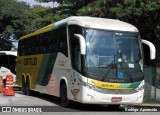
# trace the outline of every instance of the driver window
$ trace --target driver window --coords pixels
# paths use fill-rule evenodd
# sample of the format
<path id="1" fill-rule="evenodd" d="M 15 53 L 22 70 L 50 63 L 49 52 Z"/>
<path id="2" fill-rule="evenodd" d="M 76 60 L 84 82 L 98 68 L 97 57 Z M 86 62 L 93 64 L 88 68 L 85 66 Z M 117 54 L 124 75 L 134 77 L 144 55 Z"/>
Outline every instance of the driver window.
<path id="1" fill-rule="evenodd" d="M 74 67 L 77 71 L 81 72 L 81 61 L 80 46 L 79 41 L 75 36 L 74 38 L 74 34 L 81 34 L 81 28 L 79 26 L 75 25 L 70 25 L 69 28 L 69 32 L 70 42 L 71 56 L 72 63 L 73 69 Z"/>

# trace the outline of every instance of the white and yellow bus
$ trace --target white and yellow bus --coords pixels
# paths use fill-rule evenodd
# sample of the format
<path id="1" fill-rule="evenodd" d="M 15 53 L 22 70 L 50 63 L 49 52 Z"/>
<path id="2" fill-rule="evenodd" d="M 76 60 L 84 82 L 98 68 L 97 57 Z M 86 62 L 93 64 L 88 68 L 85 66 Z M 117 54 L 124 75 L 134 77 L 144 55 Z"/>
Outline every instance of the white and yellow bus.
<path id="1" fill-rule="evenodd" d="M 57 22 L 40 29 L 30 34 L 24 36 L 19 39 L 17 63 L 17 82 L 23 89 L 24 94 L 30 95 L 30 90 L 32 90 L 56 96 L 61 98 L 62 106 L 69 106 L 70 102 L 73 101 L 84 103 L 95 104 L 107 104 L 116 106 L 122 104 L 127 104 L 142 103 L 143 99 L 144 91 L 143 57 L 142 42 L 146 44 L 150 47 L 150 55 L 151 59 L 155 59 L 155 48 L 153 44 L 145 40 L 141 40 L 139 33 L 137 28 L 125 22 L 119 21 L 119 20 L 88 17 L 73 16 Z M 125 55 L 126 60 L 123 62 L 123 55 Z"/>

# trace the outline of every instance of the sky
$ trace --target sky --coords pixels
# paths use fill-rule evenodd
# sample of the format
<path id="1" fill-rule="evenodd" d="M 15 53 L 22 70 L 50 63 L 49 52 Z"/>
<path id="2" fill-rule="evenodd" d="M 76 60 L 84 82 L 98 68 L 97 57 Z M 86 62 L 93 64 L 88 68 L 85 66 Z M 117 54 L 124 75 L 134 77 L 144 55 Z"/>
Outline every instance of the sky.
<path id="1" fill-rule="evenodd" d="M 52 2 L 46 3 L 41 3 L 37 2 L 34 0 L 19 0 L 17 1 L 22 1 L 30 4 L 30 6 L 36 5 L 39 4 L 46 7 L 53 7 L 53 3 Z M 59 5 L 56 3 L 54 3 L 54 7 L 57 7 Z"/>

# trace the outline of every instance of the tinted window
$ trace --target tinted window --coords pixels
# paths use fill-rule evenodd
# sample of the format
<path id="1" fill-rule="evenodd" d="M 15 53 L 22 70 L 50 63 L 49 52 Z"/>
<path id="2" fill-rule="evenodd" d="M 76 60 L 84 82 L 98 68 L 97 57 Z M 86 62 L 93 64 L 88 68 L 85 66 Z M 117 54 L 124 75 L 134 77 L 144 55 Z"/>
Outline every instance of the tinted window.
<path id="1" fill-rule="evenodd" d="M 8 55 L 10 66 L 10 71 L 15 74 L 16 74 L 15 68 L 16 64 L 16 56 L 12 55 Z"/>
<path id="2" fill-rule="evenodd" d="M 36 36 L 31 37 L 23 40 L 19 41 L 19 47 L 18 49 L 19 55 L 27 55 L 38 54 L 47 53 L 56 52 L 60 52 L 67 56 L 68 56 L 67 41 L 67 33 L 66 28 L 62 28 L 55 30 L 40 34 Z"/>
<path id="3" fill-rule="evenodd" d="M 8 55 L 2 54 L 4 55 L 0 54 L 0 67 L 4 67 L 10 69 L 11 72 L 15 74 L 16 73 L 15 70 L 16 60 L 16 56 L 12 55 Z"/>
<path id="4" fill-rule="evenodd" d="M 0 66 L 2 66 L 8 68 L 9 68 L 9 63 L 8 56 L 6 55 L 1 55 L 0 53 Z"/>
<path id="5" fill-rule="evenodd" d="M 71 55 L 72 65 L 76 70 L 81 71 L 81 62 L 80 47 L 79 40 L 73 35 L 76 34 L 81 34 L 82 32 L 80 27 L 75 25 L 71 25 L 70 27 L 69 25 L 69 32 L 70 42 L 71 46 L 70 44 L 71 48 Z"/>

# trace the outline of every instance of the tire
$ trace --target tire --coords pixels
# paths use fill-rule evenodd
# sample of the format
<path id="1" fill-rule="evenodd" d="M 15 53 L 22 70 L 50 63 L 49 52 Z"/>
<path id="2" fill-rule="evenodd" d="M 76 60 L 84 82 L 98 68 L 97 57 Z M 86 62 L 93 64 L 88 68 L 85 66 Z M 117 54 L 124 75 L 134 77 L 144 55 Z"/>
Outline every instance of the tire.
<path id="1" fill-rule="evenodd" d="M 65 83 L 63 82 L 62 81 L 60 88 L 60 93 L 61 103 L 63 107 L 69 107 L 71 103 L 69 99 L 67 97 L 67 88 Z"/>
<path id="2" fill-rule="evenodd" d="M 24 95 L 26 95 L 26 83 L 24 77 L 22 77 L 22 90 Z"/>
<path id="3" fill-rule="evenodd" d="M 26 95 L 28 95 L 28 97 L 31 93 L 30 86 L 30 82 L 28 77 L 26 80 Z"/>

